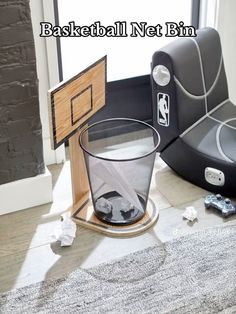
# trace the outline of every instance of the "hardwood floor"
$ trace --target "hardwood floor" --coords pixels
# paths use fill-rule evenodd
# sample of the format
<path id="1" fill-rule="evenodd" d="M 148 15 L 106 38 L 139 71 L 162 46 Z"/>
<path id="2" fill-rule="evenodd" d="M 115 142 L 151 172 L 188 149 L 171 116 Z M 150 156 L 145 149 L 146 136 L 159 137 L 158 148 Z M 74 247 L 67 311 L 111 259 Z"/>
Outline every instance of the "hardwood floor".
<path id="1" fill-rule="evenodd" d="M 54 198 L 53 203 L 2 216 L 0 216 L 0 291 L 2 292 L 55 277 L 59 277 L 66 273 L 70 273 L 78 267 L 87 268 L 125 255 L 186 234 L 212 226 L 223 224 L 229 221 L 223 219 L 215 213 L 205 210 L 203 203 L 205 191 L 183 180 L 167 167 L 163 161 L 157 156 L 151 185 L 150 196 L 160 211 L 160 216 L 155 226 L 139 236 L 131 238 L 119 239 L 106 237 L 78 226 L 76 239 L 71 247 L 63 248 L 51 236 L 56 227 L 60 224 L 60 216 L 71 203 L 70 168 L 69 161 L 62 165 L 54 165 L 48 168 L 53 173 Z M 199 213 L 198 220 L 194 223 L 188 223 L 181 215 L 185 208 L 190 205 L 195 206 Z"/>

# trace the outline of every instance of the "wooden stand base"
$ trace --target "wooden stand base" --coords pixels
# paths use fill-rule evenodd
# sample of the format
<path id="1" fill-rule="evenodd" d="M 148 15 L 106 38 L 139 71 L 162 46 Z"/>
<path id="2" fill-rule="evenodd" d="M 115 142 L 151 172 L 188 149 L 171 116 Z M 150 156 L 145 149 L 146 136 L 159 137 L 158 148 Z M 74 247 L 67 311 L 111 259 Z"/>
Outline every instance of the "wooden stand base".
<path id="1" fill-rule="evenodd" d="M 82 209 L 77 210 L 73 213 L 72 218 L 77 224 L 90 229 L 104 234 L 108 236 L 117 237 L 121 237 L 136 236 L 140 234 L 149 228 L 154 225 L 158 218 L 159 213 L 153 201 L 149 199 L 146 212 L 143 218 L 139 221 L 131 225 L 123 226 L 117 226 L 108 224 L 101 221 L 95 216 L 91 200 L 86 207 L 85 205 Z"/>

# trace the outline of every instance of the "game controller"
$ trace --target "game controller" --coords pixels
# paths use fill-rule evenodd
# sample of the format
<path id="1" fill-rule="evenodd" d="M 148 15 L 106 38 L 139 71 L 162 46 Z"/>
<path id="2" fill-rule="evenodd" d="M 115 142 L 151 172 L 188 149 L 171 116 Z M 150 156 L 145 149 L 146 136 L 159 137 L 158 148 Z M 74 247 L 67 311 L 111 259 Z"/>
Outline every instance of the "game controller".
<path id="1" fill-rule="evenodd" d="M 213 208 L 221 212 L 222 216 L 225 218 L 233 214 L 236 214 L 236 205 L 232 204 L 231 200 L 227 198 L 225 199 L 219 194 L 215 195 L 207 195 L 204 202 L 206 210 L 207 209 Z"/>

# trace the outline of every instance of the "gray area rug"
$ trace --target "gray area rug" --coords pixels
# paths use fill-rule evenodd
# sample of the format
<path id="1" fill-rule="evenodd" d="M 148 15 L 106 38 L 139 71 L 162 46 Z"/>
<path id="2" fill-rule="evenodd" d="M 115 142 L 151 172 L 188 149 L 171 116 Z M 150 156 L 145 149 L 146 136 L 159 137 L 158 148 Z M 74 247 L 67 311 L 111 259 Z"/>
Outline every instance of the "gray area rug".
<path id="1" fill-rule="evenodd" d="M 228 225 L 222 228 L 213 228 L 168 242 L 163 245 L 152 247 L 106 264 L 99 265 L 86 271 L 79 269 L 63 278 L 36 284 L 1 295 L 0 304 L 0 311 L 5 314 L 28 313 L 141 313 L 236 313 L 236 225 Z"/>

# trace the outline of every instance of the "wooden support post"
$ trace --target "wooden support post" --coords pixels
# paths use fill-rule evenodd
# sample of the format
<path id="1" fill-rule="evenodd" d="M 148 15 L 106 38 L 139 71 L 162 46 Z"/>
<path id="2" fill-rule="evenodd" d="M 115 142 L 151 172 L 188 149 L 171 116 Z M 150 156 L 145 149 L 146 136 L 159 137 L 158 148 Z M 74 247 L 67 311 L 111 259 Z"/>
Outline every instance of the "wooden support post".
<path id="1" fill-rule="evenodd" d="M 79 144 L 79 136 L 83 129 L 81 129 L 69 138 L 69 143 L 70 159 L 71 173 L 72 191 L 73 201 L 73 205 L 70 210 L 71 211 L 71 215 L 85 204 L 89 197 L 89 187 L 87 174 L 86 167 L 84 159 L 83 152 Z"/>

